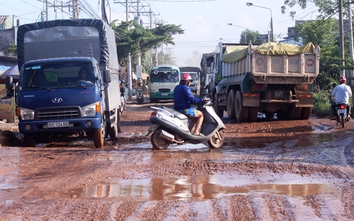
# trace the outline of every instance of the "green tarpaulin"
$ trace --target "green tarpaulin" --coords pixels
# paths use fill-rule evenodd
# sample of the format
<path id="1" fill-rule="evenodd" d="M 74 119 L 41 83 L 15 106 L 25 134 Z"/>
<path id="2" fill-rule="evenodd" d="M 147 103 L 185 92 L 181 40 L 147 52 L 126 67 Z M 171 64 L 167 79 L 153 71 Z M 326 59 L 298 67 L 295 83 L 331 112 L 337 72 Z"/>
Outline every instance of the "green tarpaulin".
<path id="1" fill-rule="evenodd" d="M 270 42 L 272 43 L 265 43 L 261 45 L 257 46 L 252 46 L 254 50 L 263 55 L 295 55 L 307 52 L 308 53 L 316 53 L 315 45 L 311 42 L 304 46 L 300 46 L 292 44 L 288 44 L 278 43 Z M 229 63 L 233 63 L 247 56 L 248 52 L 248 46 L 227 46 L 222 58 L 224 62 Z"/>

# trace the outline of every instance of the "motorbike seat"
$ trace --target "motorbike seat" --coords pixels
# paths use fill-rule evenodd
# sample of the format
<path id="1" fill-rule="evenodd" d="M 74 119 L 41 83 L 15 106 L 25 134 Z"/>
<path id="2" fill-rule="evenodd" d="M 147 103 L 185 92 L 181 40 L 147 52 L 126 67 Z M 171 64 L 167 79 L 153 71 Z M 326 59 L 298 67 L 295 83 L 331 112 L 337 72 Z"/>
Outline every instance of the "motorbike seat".
<path id="1" fill-rule="evenodd" d="M 171 108 L 167 108 L 165 107 L 163 108 L 170 112 L 176 117 L 181 120 L 185 120 L 189 118 L 185 115 Z"/>

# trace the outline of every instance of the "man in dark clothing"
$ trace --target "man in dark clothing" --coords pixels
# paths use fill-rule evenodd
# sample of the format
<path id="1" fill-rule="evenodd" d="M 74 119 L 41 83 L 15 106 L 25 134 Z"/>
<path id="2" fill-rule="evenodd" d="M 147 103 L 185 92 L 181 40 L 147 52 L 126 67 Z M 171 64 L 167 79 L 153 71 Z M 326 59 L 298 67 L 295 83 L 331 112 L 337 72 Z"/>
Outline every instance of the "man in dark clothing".
<path id="1" fill-rule="evenodd" d="M 200 98 L 194 97 L 191 91 L 189 86 L 192 80 L 192 77 L 188 74 L 183 74 L 181 78 L 180 84 L 175 87 L 174 92 L 174 109 L 184 114 L 189 117 L 191 121 L 189 125 L 189 129 L 193 135 L 200 135 L 200 130 L 203 120 L 204 117 L 202 112 L 192 107 L 191 108 L 191 104 L 200 104 L 204 102 L 205 98 Z"/>

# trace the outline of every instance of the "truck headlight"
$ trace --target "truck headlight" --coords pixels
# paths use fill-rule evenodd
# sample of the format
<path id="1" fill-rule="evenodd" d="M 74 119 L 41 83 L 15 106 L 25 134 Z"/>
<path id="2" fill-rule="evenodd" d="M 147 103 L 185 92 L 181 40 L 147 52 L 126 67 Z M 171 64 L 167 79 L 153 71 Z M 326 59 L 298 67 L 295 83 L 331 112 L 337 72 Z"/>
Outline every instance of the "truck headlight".
<path id="1" fill-rule="evenodd" d="M 17 112 L 18 110 L 18 116 L 20 116 L 22 120 L 32 120 L 34 119 L 35 111 L 30 109 L 18 107 Z"/>
<path id="2" fill-rule="evenodd" d="M 101 103 L 98 102 L 82 107 L 81 112 L 82 117 L 89 117 L 97 115 L 95 114 L 99 112 L 100 112 L 100 104 Z"/>

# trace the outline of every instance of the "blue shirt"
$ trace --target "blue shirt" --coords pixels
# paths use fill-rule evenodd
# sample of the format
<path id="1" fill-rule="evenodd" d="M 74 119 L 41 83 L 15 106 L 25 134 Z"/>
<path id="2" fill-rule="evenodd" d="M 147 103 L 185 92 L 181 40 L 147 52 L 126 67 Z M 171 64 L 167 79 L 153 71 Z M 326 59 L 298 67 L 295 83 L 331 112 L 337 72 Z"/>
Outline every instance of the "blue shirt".
<path id="1" fill-rule="evenodd" d="M 190 89 L 190 87 L 184 84 L 180 84 L 176 86 L 174 90 L 174 109 L 178 111 L 181 110 L 189 109 L 191 106 L 191 104 L 199 104 L 203 102 L 204 100 L 204 98 L 198 98 L 193 95 Z"/>

